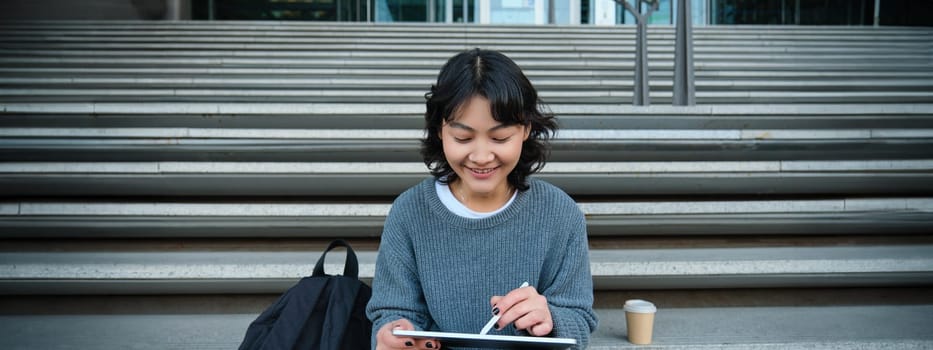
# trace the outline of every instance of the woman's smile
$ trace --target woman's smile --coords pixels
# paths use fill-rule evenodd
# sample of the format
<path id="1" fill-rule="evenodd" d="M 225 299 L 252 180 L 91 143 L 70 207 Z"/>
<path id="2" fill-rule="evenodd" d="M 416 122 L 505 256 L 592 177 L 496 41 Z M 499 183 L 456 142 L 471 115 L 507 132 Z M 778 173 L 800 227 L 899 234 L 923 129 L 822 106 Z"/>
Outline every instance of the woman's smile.
<path id="1" fill-rule="evenodd" d="M 478 179 L 485 179 L 491 177 L 493 172 L 497 170 L 500 167 L 488 168 L 480 168 L 464 167 L 467 169 Z"/>

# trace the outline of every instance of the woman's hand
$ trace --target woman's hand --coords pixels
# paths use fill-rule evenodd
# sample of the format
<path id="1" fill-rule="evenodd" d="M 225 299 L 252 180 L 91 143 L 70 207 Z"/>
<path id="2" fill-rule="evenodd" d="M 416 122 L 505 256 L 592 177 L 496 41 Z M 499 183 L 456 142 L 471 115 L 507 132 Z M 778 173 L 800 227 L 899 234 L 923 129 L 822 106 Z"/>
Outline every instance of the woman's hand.
<path id="1" fill-rule="evenodd" d="M 553 329 L 553 322 L 546 297 L 539 294 L 534 287 L 523 287 L 511 291 L 506 296 L 492 296 L 491 303 L 493 307 L 493 314 L 502 314 L 496 325 L 496 329 L 500 329 L 506 325 L 513 323 L 516 329 L 522 330 L 523 329 L 533 336 L 545 336 L 550 334 Z"/>
<path id="2" fill-rule="evenodd" d="M 392 334 L 392 331 L 396 329 L 407 330 L 415 330 L 411 322 L 405 319 L 400 319 L 395 321 L 388 323 L 381 327 L 377 334 L 376 338 L 377 344 L 375 349 L 380 350 L 411 349 L 427 350 L 440 349 L 440 343 L 435 340 L 418 340 L 408 337 L 399 337 Z"/>

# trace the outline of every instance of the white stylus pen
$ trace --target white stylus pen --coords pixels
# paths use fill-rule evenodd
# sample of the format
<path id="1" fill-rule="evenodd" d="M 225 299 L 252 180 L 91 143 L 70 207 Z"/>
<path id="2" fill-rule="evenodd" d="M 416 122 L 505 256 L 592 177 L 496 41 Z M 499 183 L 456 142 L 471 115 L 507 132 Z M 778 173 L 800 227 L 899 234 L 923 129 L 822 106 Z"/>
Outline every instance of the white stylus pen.
<path id="1" fill-rule="evenodd" d="M 500 311 L 500 314 L 496 315 L 493 316 L 482 329 L 480 333 L 478 334 L 482 335 L 486 335 L 498 321 L 499 320 L 502 313 Z M 529 286 L 529 284 L 526 280 L 526 282 L 522 283 L 520 287 L 518 288 L 523 288 Z"/>

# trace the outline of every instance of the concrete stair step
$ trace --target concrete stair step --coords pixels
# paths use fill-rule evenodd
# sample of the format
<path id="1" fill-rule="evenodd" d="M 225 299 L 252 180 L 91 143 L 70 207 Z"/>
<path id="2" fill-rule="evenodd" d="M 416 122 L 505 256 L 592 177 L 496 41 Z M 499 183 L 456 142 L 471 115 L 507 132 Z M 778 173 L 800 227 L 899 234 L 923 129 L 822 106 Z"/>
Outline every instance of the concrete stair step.
<path id="1" fill-rule="evenodd" d="M 0 164 L 0 187 L 5 187 L 7 196 L 350 196 L 394 196 L 429 176 L 424 163 L 346 162 L 323 163 L 293 162 L 8 162 Z M 916 160 L 834 161 L 654 162 L 549 162 L 538 177 L 558 186 L 571 195 L 608 195 L 769 194 L 877 194 L 881 195 L 908 194 L 933 190 L 933 160 Z"/>
<path id="2" fill-rule="evenodd" d="M 303 38 L 235 37 L 187 37 L 180 34 L 156 37 L 133 37 L 129 38 L 106 36 L 72 37 L 12 38 L 0 37 L 3 49 L 17 54 L 36 54 L 58 52 L 69 54 L 131 55 L 135 52 L 144 53 L 159 49 L 170 50 L 161 55 L 181 56 L 186 55 L 217 55 L 225 53 L 245 54 L 255 52 L 271 55 L 323 55 L 329 53 L 339 57 L 356 57 L 369 55 L 444 58 L 446 51 L 458 51 L 475 47 L 492 47 L 514 54 L 525 55 L 527 59 L 535 59 L 529 53 L 544 53 L 566 57 L 586 57 L 590 54 L 605 53 L 634 53 L 634 38 L 603 36 L 596 38 L 569 36 L 558 38 L 464 38 L 452 37 L 433 39 L 398 37 L 383 38 L 347 37 L 334 36 Z M 835 43 L 825 45 L 808 45 L 797 42 L 762 42 L 756 39 L 743 46 L 745 50 L 737 48 L 744 42 L 732 40 L 696 40 L 696 59 L 709 59 L 719 57 L 733 57 L 737 59 L 749 55 L 768 55 L 769 60 L 784 57 L 797 57 L 821 60 L 830 57 L 849 59 L 891 57 L 905 56 L 920 59 L 927 54 L 922 39 L 911 42 L 877 43 L 874 47 Z M 649 39 L 649 54 L 673 54 L 673 39 L 653 40 Z"/>
<path id="3" fill-rule="evenodd" d="M 156 160 L 161 161 L 209 160 L 268 161 L 420 161 L 417 153 L 423 106 L 415 104 L 358 104 L 180 103 L 12 103 L 3 105 L 8 127 L 0 130 L 4 138 L 0 156 L 9 161 L 39 160 L 124 161 Z M 933 124 L 928 104 L 910 105 L 804 105 L 789 106 L 755 105 L 744 106 L 710 105 L 689 107 L 602 105 L 552 105 L 551 109 L 561 117 L 562 129 L 554 140 L 554 161 L 735 160 L 869 160 L 914 158 L 929 159 Z M 381 129 L 358 129 L 359 125 L 379 125 Z"/>
<path id="4" fill-rule="evenodd" d="M 627 299 L 645 299 L 653 302 L 665 310 L 692 308 L 712 309 L 719 308 L 756 308 L 805 307 L 810 308 L 852 306 L 888 306 L 933 305 L 933 286 L 914 286 L 910 287 L 853 287 L 831 288 L 719 288 L 715 289 L 619 290 L 594 290 L 594 308 L 598 310 L 621 310 Z M 117 295 L 7 295 L 0 295 L 0 315 L 76 315 L 91 314 L 104 315 L 127 314 L 193 314 L 197 315 L 218 314 L 258 314 L 277 300 L 280 293 L 259 294 Z M 319 249 L 326 247 L 328 242 L 324 240 Z"/>
<path id="5" fill-rule="evenodd" d="M 70 133 L 84 133 L 80 128 L 94 127 L 108 129 L 150 127 L 171 128 L 171 133 L 180 136 L 177 127 L 204 128 L 311 129 L 360 129 L 360 125 L 376 125 L 381 129 L 423 129 L 424 103 L 324 103 L 150 102 L 0 102 L 5 127 L 63 127 L 76 128 Z M 824 134 L 845 133 L 854 128 L 870 128 L 872 133 L 886 133 L 885 129 L 912 128 L 933 128 L 933 103 L 901 104 L 806 104 L 784 105 L 754 104 L 713 104 L 689 106 L 633 106 L 625 104 L 548 103 L 549 110 L 558 116 L 564 129 L 607 129 L 625 133 L 628 129 L 701 130 L 732 129 L 722 139 L 741 138 L 745 129 L 827 129 Z"/>
<path id="6" fill-rule="evenodd" d="M 135 238 L 160 237 L 253 237 L 260 231 L 264 237 L 378 237 L 390 206 L 387 199 L 368 201 L 361 200 L 283 201 L 253 201 L 219 200 L 213 202 L 168 200 L 162 201 L 112 201 L 79 199 L 66 201 L 42 200 L 0 201 L 0 238 L 91 238 L 112 237 Z M 578 205 L 587 217 L 589 235 L 596 236 L 655 235 L 721 235 L 918 234 L 928 233 L 933 214 L 933 199 L 924 197 L 888 198 L 852 198 L 802 200 L 798 199 L 744 200 L 647 200 L 615 201 L 581 200 Z"/>
<path id="7" fill-rule="evenodd" d="M 0 57 L 0 63 L 7 67 L 95 68 L 151 69 L 155 67 L 170 69 L 197 67 L 237 67 L 242 68 L 257 67 L 265 70 L 269 65 L 295 70 L 330 70 L 337 69 L 341 71 L 377 68 L 391 75 L 400 75 L 413 70 L 432 70 L 436 72 L 443 63 L 443 59 L 354 58 L 341 60 L 337 59 L 290 57 L 167 57 L 151 56 L 153 57 L 111 57 L 106 59 L 98 57 L 50 57 L 6 56 Z M 917 72 L 924 74 L 931 69 L 927 61 L 912 61 L 901 62 L 897 65 L 886 65 L 878 60 L 864 61 L 833 61 L 820 63 L 809 61 L 785 60 L 777 61 L 744 60 L 696 61 L 694 65 L 701 81 L 705 72 L 724 72 L 731 73 L 749 71 L 786 73 L 817 74 L 833 72 L 862 74 L 866 72 L 878 73 Z M 581 58 L 572 62 L 555 58 L 530 61 L 516 60 L 525 70 L 557 72 L 565 71 L 569 68 L 586 73 L 594 70 L 615 72 L 610 74 L 632 74 L 634 64 L 631 58 L 624 55 L 609 55 L 605 57 Z M 672 76 L 673 64 L 670 59 L 662 57 L 649 62 L 651 77 Z"/>
<path id="8" fill-rule="evenodd" d="M 329 63 L 340 65 L 335 61 L 328 61 L 323 58 L 341 59 L 363 63 L 366 58 L 395 59 L 419 62 L 426 66 L 442 64 L 454 53 L 475 47 L 481 47 L 502 50 L 523 67 L 531 67 L 543 60 L 564 60 L 571 66 L 576 66 L 587 60 L 626 61 L 632 59 L 634 52 L 631 42 L 607 43 L 578 43 L 562 46 L 558 43 L 536 46 L 518 46 L 500 42 L 432 43 L 417 44 L 406 41 L 394 43 L 334 44 L 312 42 L 307 44 L 282 43 L 260 44 L 249 43 L 239 44 L 224 44 L 213 43 L 116 43 L 108 44 L 94 43 L 82 44 L 78 43 L 56 44 L 53 49 L 47 41 L 24 44 L 5 44 L 1 46 L 8 57 L 5 62 L 23 61 L 28 58 L 49 57 L 64 59 L 93 57 L 113 59 L 164 57 L 162 58 L 266 58 L 270 59 L 301 58 L 313 63 Z M 834 49 L 752 48 L 742 51 L 731 48 L 700 47 L 693 53 L 697 64 L 722 62 L 739 63 L 749 59 L 767 62 L 784 62 L 792 58 L 798 65 L 802 63 L 832 66 L 827 63 L 872 63 L 876 65 L 875 70 L 896 69 L 900 64 L 925 65 L 929 71 L 929 54 L 924 46 L 908 48 L 894 48 L 887 52 L 880 52 L 867 49 L 838 48 Z M 666 61 L 673 59 L 673 43 L 658 43 L 649 48 L 649 58 Z M 668 62 L 650 62 L 661 66 Z M 902 60 L 897 65 L 892 59 Z"/>
<path id="9" fill-rule="evenodd" d="M 416 89 L 407 90 L 373 91 L 364 89 L 346 90 L 327 89 L 298 91 L 287 89 L 251 90 L 169 89 L 0 89 L 1 102 L 25 101 L 32 102 L 92 102 L 96 101 L 119 102 L 164 102 L 168 101 L 189 102 L 268 102 L 276 103 L 319 102 L 367 103 L 372 102 L 391 103 L 395 102 L 414 103 L 424 100 L 423 92 Z M 710 104 L 740 103 L 757 104 L 780 103 L 819 103 L 823 102 L 844 103 L 933 103 L 933 91 L 790 91 L 701 91 L 696 93 L 697 103 Z M 628 103 L 634 94 L 630 91 L 610 90 L 580 91 L 552 91 L 542 90 L 539 95 L 542 99 L 554 103 L 571 103 L 575 102 L 613 104 Z M 650 93 L 655 104 L 670 104 L 672 92 L 655 90 Z"/>
<path id="10" fill-rule="evenodd" d="M 668 309 L 661 305 L 654 326 L 653 349 L 853 349 L 857 348 L 920 349 L 933 346 L 933 338 L 926 327 L 933 319 L 933 305 L 800 307 L 683 308 Z M 238 347 L 247 326 L 259 313 L 239 314 L 66 315 L 0 315 L 0 323 L 7 331 L 7 336 L 0 338 L 0 346 L 6 349 L 69 348 L 124 349 L 130 347 L 137 349 L 163 349 L 167 347 L 211 349 L 228 349 Z M 637 349 L 645 347 L 628 344 L 623 311 L 617 309 L 596 309 L 602 325 L 591 338 L 590 349 Z"/>
<path id="11" fill-rule="evenodd" d="M 395 79 L 400 83 L 410 79 L 436 79 L 436 67 L 388 70 L 363 67 L 349 68 L 283 68 L 279 67 L 257 68 L 210 67 L 168 68 L 137 67 L 133 68 L 99 67 L 63 67 L 0 67 L 0 74 L 11 79 L 38 78 L 87 80 L 100 78 L 130 80 L 180 78 L 194 81 L 200 79 L 248 79 L 260 80 L 275 77 L 286 79 L 305 79 L 314 78 L 321 79 L 346 78 L 358 76 L 372 80 Z M 867 70 L 853 71 L 722 71 L 699 70 L 695 72 L 700 81 L 713 82 L 724 80 L 733 80 L 737 81 L 778 79 L 787 80 L 809 80 L 825 82 L 842 81 L 857 79 L 933 79 L 933 72 L 913 72 L 898 70 L 872 71 Z M 523 71 L 531 80 L 542 79 L 575 78 L 633 80 L 633 71 L 580 69 L 573 67 L 565 67 L 561 69 L 549 69 L 545 70 L 527 69 Z M 672 79 L 673 74 L 672 70 L 650 71 L 652 77 Z"/>
<path id="12" fill-rule="evenodd" d="M 423 104 L 375 103 L 168 103 L 164 102 L 106 103 L 1 103 L 6 128 L 0 128 L 0 158 L 9 161 L 308 161 L 369 161 L 418 162 L 418 139 L 422 136 Z M 549 108 L 560 117 L 561 129 L 554 140 L 553 161 L 672 161 L 695 160 L 724 161 L 930 159 L 933 134 L 933 107 L 927 104 L 773 105 L 701 105 L 689 107 L 582 104 L 552 104 Z M 360 129 L 360 125 L 377 125 L 379 129 Z"/>
<path id="13" fill-rule="evenodd" d="M 366 162 L 374 160 L 390 162 L 416 162 L 420 160 L 417 143 L 405 141 L 369 141 L 356 144 L 349 141 L 284 140 L 280 141 L 242 139 L 225 142 L 182 139 L 180 143 L 160 147 L 157 140 L 134 140 L 122 139 L 81 142 L 71 146 L 59 140 L 14 140 L 3 142 L 0 148 L 0 160 L 11 163 L 32 160 L 38 162 L 99 162 L 103 160 L 121 162 L 285 162 Z M 933 141 L 926 139 L 893 140 L 880 138 L 871 140 L 779 140 L 718 141 L 692 140 L 679 143 L 673 140 L 604 142 L 554 141 L 549 163 L 570 162 L 682 162 L 694 160 L 710 162 L 778 162 L 786 159 L 834 162 L 847 161 L 873 161 L 881 159 L 912 160 L 929 159 Z"/>
<path id="14" fill-rule="evenodd" d="M 610 38 L 596 39 L 565 37 L 560 39 L 542 38 L 507 39 L 497 38 L 417 40 L 398 38 L 373 39 L 361 38 L 312 38 L 304 39 L 286 38 L 276 39 L 234 38 L 202 39 L 174 35 L 167 38 L 133 38 L 93 37 L 58 40 L 52 38 L 34 39 L 0 38 L 0 48 L 12 55 L 37 55 L 44 56 L 59 53 L 68 56 L 86 56 L 95 55 L 115 57 L 124 56 L 253 56 L 266 55 L 275 57 L 288 56 L 310 57 L 331 55 L 348 58 L 374 56 L 445 59 L 452 53 L 477 47 L 491 48 L 505 52 L 510 56 L 528 61 L 543 58 L 575 58 L 614 57 L 634 54 L 634 38 Z M 922 58 L 927 55 L 923 41 L 883 43 L 876 39 L 862 43 L 816 42 L 808 44 L 794 41 L 762 43 L 756 40 L 747 42 L 724 40 L 708 41 L 696 40 L 695 57 L 700 61 L 733 60 L 738 61 L 747 56 L 763 57 L 771 61 L 783 58 L 796 58 L 818 62 L 831 58 L 845 61 L 864 60 L 877 60 L 881 66 L 896 66 L 892 63 L 879 60 L 888 57 L 901 57 L 923 63 Z M 649 39 L 648 51 L 651 57 L 668 57 L 673 55 L 674 37 L 665 40 Z M 161 49 L 170 51 L 157 52 Z"/>
<path id="15" fill-rule="evenodd" d="M 933 245 L 904 245 L 900 246 L 838 246 L 804 247 L 641 249 L 594 249 L 589 253 L 595 289 L 600 290 L 731 288 L 923 286 L 933 282 Z M 122 252 L 97 251 L 89 252 L 0 252 L 0 295 L 168 294 L 237 294 L 280 293 L 312 271 L 319 252 L 248 251 Z M 361 280 L 371 281 L 375 266 L 376 252 L 358 250 Z M 342 271 L 343 255 L 335 252 L 325 267 L 328 274 Z"/>
<path id="16" fill-rule="evenodd" d="M 372 78 L 368 77 L 283 77 L 279 78 L 223 77 L 145 77 L 139 78 L 117 77 L 77 77 L 60 76 L 56 77 L 0 77 L 0 84 L 7 86 L 0 92 L 13 96 L 31 93 L 38 94 L 61 94 L 71 90 L 73 95 L 87 95 L 91 94 L 112 95 L 118 90 L 121 94 L 144 93 L 161 93 L 170 98 L 185 90 L 193 92 L 234 95 L 238 94 L 267 95 L 283 94 L 287 91 L 312 95 L 326 94 L 328 90 L 340 90 L 341 96 L 356 89 L 365 89 L 375 94 L 390 94 L 394 91 L 406 89 L 420 91 L 434 83 L 430 77 L 408 78 L 402 79 L 395 77 Z M 875 78 L 834 80 L 797 78 L 791 81 L 764 78 L 759 80 L 718 78 L 710 81 L 698 81 L 695 86 L 706 91 L 739 91 L 752 89 L 760 91 L 868 91 L 872 92 L 889 91 L 912 91 L 933 90 L 933 80 L 918 78 L 883 79 Z M 560 76 L 532 78 L 532 82 L 543 96 L 580 90 L 587 90 L 604 94 L 601 90 L 609 89 L 614 90 L 631 89 L 634 85 L 631 79 L 606 77 L 598 78 L 574 78 Z M 673 81 L 656 77 L 651 86 L 662 91 L 672 89 Z"/>

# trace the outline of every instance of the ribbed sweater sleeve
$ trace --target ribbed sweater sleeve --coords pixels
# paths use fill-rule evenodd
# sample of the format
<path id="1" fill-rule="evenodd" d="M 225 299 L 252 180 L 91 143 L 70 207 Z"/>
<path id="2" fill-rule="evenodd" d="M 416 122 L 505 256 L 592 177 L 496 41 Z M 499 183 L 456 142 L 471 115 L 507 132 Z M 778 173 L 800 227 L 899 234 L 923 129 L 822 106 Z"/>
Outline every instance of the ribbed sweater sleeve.
<path id="1" fill-rule="evenodd" d="M 572 217 L 563 229 L 573 233 L 568 235 L 568 239 L 564 246 L 566 250 L 561 258 L 560 269 L 556 274 L 554 280 L 541 284 L 548 286 L 543 290 L 538 291 L 547 298 L 554 323 L 553 337 L 577 338 L 579 350 L 587 347 L 590 333 L 597 328 L 598 321 L 592 309 L 593 301 L 593 287 L 588 254 L 588 242 L 585 227 L 585 219 L 578 207 L 568 208 L 570 213 L 564 214 Z"/>
<path id="2" fill-rule="evenodd" d="M 417 268 L 413 260 L 412 245 L 409 236 L 405 234 L 405 222 L 408 216 L 413 214 L 404 202 L 393 204 L 385 224 L 376 265 L 374 285 L 378 285 L 379 294 L 372 298 L 367 306 L 367 315 L 373 322 L 372 345 L 375 350 L 376 343 L 375 337 L 379 329 L 387 323 L 400 319 L 406 319 L 412 322 L 416 329 L 420 330 L 427 329 L 426 324 L 429 319 L 429 315 L 420 284 L 417 278 Z"/>
<path id="3" fill-rule="evenodd" d="M 504 295 L 526 281 L 547 298 L 554 322 L 553 336 L 577 339 L 580 349 L 585 348 L 598 323 L 593 308 L 592 278 L 590 273 L 585 218 L 572 199 L 559 189 L 543 181 L 532 179 L 529 190 L 519 193 L 511 205 L 499 213 L 484 219 L 467 219 L 451 213 L 437 197 L 432 179 L 427 179 L 397 197 L 384 226 L 373 284 L 373 295 L 367 308 L 367 315 L 374 322 L 373 337 L 384 324 L 402 318 L 409 319 L 418 329 L 452 332 L 477 333 L 491 315 L 490 298 L 495 295 Z M 523 335 L 521 331 L 509 326 L 490 334 Z"/>

